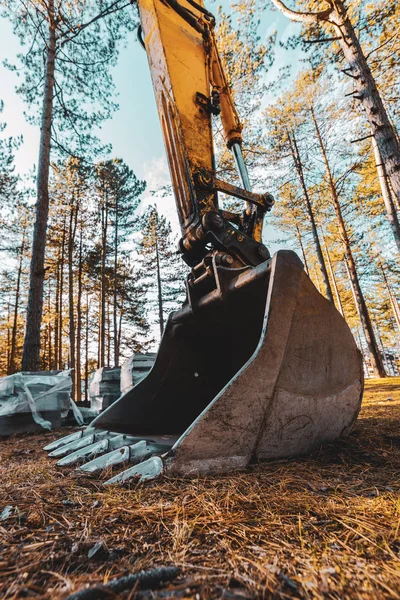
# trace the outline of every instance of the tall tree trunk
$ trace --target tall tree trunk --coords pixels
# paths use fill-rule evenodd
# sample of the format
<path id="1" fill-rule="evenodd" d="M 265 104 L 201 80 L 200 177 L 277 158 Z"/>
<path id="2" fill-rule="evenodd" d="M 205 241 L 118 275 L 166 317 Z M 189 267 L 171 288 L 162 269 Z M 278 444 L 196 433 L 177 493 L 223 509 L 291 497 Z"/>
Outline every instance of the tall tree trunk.
<path id="1" fill-rule="evenodd" d="M 329 19 L 335 26 L 343 53 L 349 65 L 349 70 L 354 81 L 358 98 L 364 107 L 366 116 L 371 127 L 373 136 L 376 141 L 384 167 L 396 197 L 400 200 L 400 145 L 394 128 L 391 122 L 379 93 L 375 80 L 372 74 L 354 29 L 348 17 L 344 3 L 340 0 L 335 0 L 335 9 Z"/>
<path id="2" fill-rule="evenodd" d="M 89 351 L 89 294 L 90 293 L 86 292 L 86 304 L 85 327 L 85 402 L 87 403 L 89 402 L 88 395 L 88 371 L 89 367 L 88 363 Z"/>
<path id="3" fill-rule="evenodd" d="M 10 301 L 8 301 L 7 306 L 7 371 L 8 373 L 10 363 L 11 349 L 11 331 L 10 327 L 11 313 L 11 306 Z"/>
<path id="4" fill-rule="evenodd" d="M 48 295 L 48 312 L 49 316 L 48 327 L 48 369 L 51 370 L 52 368 L 52 334 L 51 317 L 50 319 L 51 311 L 51 287 L 50 280 L 49 278 Z"/>
<path id="5" fill-rule="evenodd" d="M 113 285 L 113 336 L 114 358 L 114 366 L 117 367 L 119 366 L 119 356 L 118 333 L 117 306 L 117 287 L 118 265 L 118 218 L 119 216 L 118 195 L 117 193 L 115 203 L 115 216 L 114 239 L 114 262 Z"/>
<path id="6" fill-rule="evenodd" d="M 106 313 L 107 317 L 107 366 L 110 366 L 111 358 L 111 330 L 110 309 L 110 303 L 107 298 L 107 309 Z"/>
<path id="7" fill-rule="evenodd" d="M 309 217 L 312 231 L 313 238 L 318 260 L 324 283 L 326 297 L 334 304 L 333 296 L 325 263 L 319 238 L 312 208 L 307 187 L 305 181 L 302 163 L 296 138 L 293 131 L 290 135 L 288 131 L 288 138 L 294 163 L 302 188 L 305 200 L 307 213 Z"/>
<path id="8" fill-rule="evenodd" d="M 75 401 L 80 402 L 82 398 L 81 389 L 82 382 L 81 363 L 81 347 L 82 325 L 82 261 L 83 239 L 82 222 L 80 228 L 78 266 L 78 280 L 77 303 L 77 316 L 76 339 L 76 360 L 75 369 L 76 375 L 75 379 L 76 383 Z"/>
<path id="9" fill-rule="evenodd" d="M 314 266 L 313 270 L 315 278 L 315 284 L 320 294 L 321 293 L 321 287 L 319 275 L 319 270 L 314 267 L 316 266 Z"/>
<path id="10" fill-rule="evenodd" d="M 55 298 L 55 305 L 54 328 L 54 369 L 58 369 L 58 359 L 59 337 L 59 305 L 60 283 L 60 249 L 59 249 L 57 261 L 56 283 Z"/>
<path id="11" fill-rule="evenodd" d="M 359 328 L 357 328 L 358 347 L 360 351 L 361 354 L 363 367 L 365 375 L 367 376 L 369 375 L 368 368 L 368 367 L 363 349 L 361 336 Z M 356 304 L 356 309 L 358 312 L 358 308 Z M 353 293 L 354 303 L 355 301 L 354 295 Z"/>
<path id="12" fill-rule="evenodd" d="M 294 215 L 293 214 L 297 240 L 301 250 L 303 260 L 306 273 L 309 275 L 309 271 L 306 256 L 304 247 L 301 233 Z"/>
<path id="13" fill-rule="evenodd" d="M 51 139 L 51 130 L 53 107 L 54 81 L 56 45 L 55 26 L 49 22 L 49 28 L 47 45 L 44 90 L 41 123 L 41 130 L 37 177 L 37 188 L 36 219 L 34 227 L 30 271 L 29 291 L 25 334 L 22 361 L 22 370 L 40 370 L 40 336 L 43 306 L 43 291 L 45 268 L 45 253 L 48 217 L 49 203 L 49 191 L 48 187 L 49 179 Z M 51 15 L 54 11 L 53 0 L 49 0 L 48 9 Z"/>
<path id="14" fill-rule="evenodd" d="M 156 261 L 157 283 L 157 291 L 158 301 L 159 317 L 160 335 L 162 339 L 164 328 L 163 302 L 162 293 L 162 286 L 160 268 L 160 264 L 158 242 L 158 235 L 156 229 L 155 234 L 155 241 Z"/>
<path id="15" fill-rule="evenodd" d="M 47 362 L 48 340 L 48 327 L 44 325 L 43 332 L 42 344 L 41 353 L 41 370 L 46 371 L 48 367 L 47 366 Z"/>
<path id="16" fill-rule="evenodd" d="M 119 314 L 118 333 L 117 343 L 118 345 L 118 356 L 120 352 L 121 340 L 122 328 L 123 310 L 123 306 L 121 306 L 120 314 Z"/>
<path id="17" fill-rule="evenodd" d="M 20 292 L 20 288 L 22 271 L 23 261 L 23 257 L 25 249 L 25 230 L 24 230 L 20 249 L 20 253 L 17 273 L 17 277 L 15 294 L 15 298 L 13 310 L 13 323 L 11 333 L 11 341 L 10 356 L 8 366 L 8 370 L 7 374 L 12 374 L 16 372 L 16 366 L 15 362 L 16 356 L 16 344 L 17 338 L 18 320 L 19 312 Z"/>
<path id="18" fill-rule="evenodd" d="M 374 372 L 376 377 L 385 377 L 386 375 L 381 356 L 377 344 L 370 317 L 359 281 L 355 263 L 353 256 L 349 239 L 343 217 L 336 187 L 331 170 L 325 147 L 313 108 L 310 109 L 318 139 L 325 166 L 333 204 L 336 216 L 337 223 L 346 256 L 349 273 L 355 297 L 359 311 L 360 318 L 363 326 Z"/>
<path id="19" fill-rule="evenodd" d="M 395 319 L 399 334 L 400 334 L 400 308 L 396 297 L 387 278 L 385 270 L 381 263 L 380 266 L 382 273 L 385 285 L 390 301 L 392 309 L 393 314 Z"/>
<path id="20" fill-rule="evenodd" d="M 383 363 L 385 367 L 386 373 L 389 372 L 390 375 L 390 367 L 388 363 L 386 354 L 385 350 L 380 333 L 380 331 L 377 323 L 375 321 L 373 324 L 376 337 L 381 354 Z"/>
<path id="21" fill-rule="evenodd" d="M 341 315 L 344 317 L 344 313 L 342 304 L 337 284 L 336 278 L 331 261 L 329 251 L 325 239 L 324 241 L 325 251 L 327 258 L 327 262 L 330 274 L 334 289 L 335 292 L 336 302 L 337 307 Z"/>
<path id="22" fill-rule="evenodd" d="M 377 171 L 383 199 L 385 207 L 387 213 L 394 238 L 397 246 L 397 249 L 400 253 L 400 226 L 391 190 L 389 186 L 386 170 L 381 158 L 380 152 L 374 136 L 372 139 L 372 143 Z"/>
<path id="23" fill-rule="evenodd" d="M 102 236 L 101 268 L 101 292 L 100 301 L 101 305 L 100 310 L 100 324 L 99 347 L 99 367 L 105 366 L 105 353 L 106 331 L 106 267 L 107 245 L 108 221 L 108 214 L 107 195 L 105 194 L 101 210 Z"/>
<path id="24" fill-rule="evenodd" d="M 72 398 L 75 399 L 76 374 L 75 367 L 75 326 L 74 303 L 74 288 L 73 255 L 78 209 L 75 200 L 70 206 L 69 228 L 68 243 L 67 247 L 68 251 L 68 288 L 69 310 L 69 367 L 72 371 L 72 379 L 73 383 L 72 390 Z"/>
<path id="25" fill-rule="evenodd" d="M 101 352 L 101 330 L 102 326 L 101 321 L 101 308 L 102 304 L 101 299 L 101 287 L 100 290 L 98 301 L 98 334 L 97 355 L 97 368 L 100 368 L 101 364 L 100 362 Z"/>
<path id="26" fill-rule="evenodd" d="M 60 281 L 59 304 L 59 336 L 58 359 L 58 369 L 62 370 L 64 368 L 63 357 L 63 297 L 64 275 L 65 249 L 66 227 L 66 217 L 64 217 L 62 237 L 61 244 L 61 253 L 60 276 Z"/>

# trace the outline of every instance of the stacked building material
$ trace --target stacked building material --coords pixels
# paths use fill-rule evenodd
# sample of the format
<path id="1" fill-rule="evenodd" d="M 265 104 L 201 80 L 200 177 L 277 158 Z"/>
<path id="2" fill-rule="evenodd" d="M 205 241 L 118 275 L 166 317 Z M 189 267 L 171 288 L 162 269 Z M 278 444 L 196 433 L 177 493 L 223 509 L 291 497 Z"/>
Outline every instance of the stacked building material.
<path id="1" fill-rule="evenodd" d="M 46 372 L 21 372 L 0 379 L 0 436 L 6 436 L 24 432 L 29 432 L 60 427 L 67 415 L 71 405 L 71 396 L 72 382 L 69 372 L 48 371 Z"/>
<path id="2" fill-rule="evenodd" d="M 121 378 L 120 389 L 122 394 L 126 392 L 138 383 L 148 374 L 154 363 L 156 357 L 156 353 L 135 353 L 122 364 L 121 371 Z"/>
<path id="3" fill-rule="evenodd" d="M 90 408 L 95 411 L 100 412 L 112 404 L 121 395 L 120 390 L 120 380 L 121 368 L 102 367 L 94 372 L 89 381 L 89 386 Z"/>

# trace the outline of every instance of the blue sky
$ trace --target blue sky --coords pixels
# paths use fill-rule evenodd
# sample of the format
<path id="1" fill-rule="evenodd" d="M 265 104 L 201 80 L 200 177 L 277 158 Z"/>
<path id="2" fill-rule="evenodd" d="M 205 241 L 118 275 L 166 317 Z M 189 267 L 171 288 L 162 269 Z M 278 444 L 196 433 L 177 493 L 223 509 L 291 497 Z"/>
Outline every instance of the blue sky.
<path id="1" fill-rule="evenodd" d="M 135 34 L 131 34 L 126 47 L 120 53 L 117 66 L 112 71 L 118 94 L 119 110 L 114 114 L 113 118 L 104 123 L 98 135 L 103 142 L 112 144 L 112 155 L 122 158 L 134 171 L 138 177 L 146 179 L 148 184 L 147 201 L 154 201 L 149 192 L 169 182 L 169 178 L 164 149 L 145 51 L 138 42 Z M 2 65 L 5 57 L 12 63 L 16 61 L 16 56 L 20 49 L 19 41 L 13 33 L 11 24 L 4 18 L 0 20 L 0 76 L 1 86 L 0 97 L 4 102 L 4 111 L 0 119 L 8 124 L 4 135 L 23 135 L 24 141 L 16 156 L 16 168 L 21 175 L 29 173 L 37 162 L 39 135 L 38 128 L 27 123 L 23 114 L 25 107 L 23 100 L 14 92 L 19 78 Z M 268 10 L 263 14 L 259 33 L 264 38 L 276 28 L 278 32 L 278 39 L 286 39 L 297 27 L 280 14 Z M 272 79 L 282 65 L 290 60 L 295 73 L 300 66 L 298 53 L 287 52 L 278 48 L 275 62 L 267 77 Z M 165 199 L 164 206 L 160 209 L 176 224 L 173 200 Z M 213 2 L 211 9 L 216 13 L 216 6 Z"/>

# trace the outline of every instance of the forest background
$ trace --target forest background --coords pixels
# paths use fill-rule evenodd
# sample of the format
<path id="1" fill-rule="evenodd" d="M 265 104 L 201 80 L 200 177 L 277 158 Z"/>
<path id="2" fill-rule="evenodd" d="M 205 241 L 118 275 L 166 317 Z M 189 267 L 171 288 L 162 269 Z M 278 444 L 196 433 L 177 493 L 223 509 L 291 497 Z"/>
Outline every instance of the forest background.
<path id="1" fill-rule="evenodd" d="M 74 368 L 76 400 L 81 398 L 82 383 L 97 366 L 117 365 L 132 352 L 156 348 L 168 313 L 183 299 L 184 268 L 175 252 L 178 228 L 146 56 L 136 39 L 135 7 L 125 3 L 74 2 L 64 6 L 32 0 L 30 4 L 3 0 L 1 25 L 2 91 L 0 182 L 1 214 L 0 375 L 10 374 L 28 366 L 26 324 L 36 199 L 43 198 L 43 167 L 37 157 L 43 141 L 44 112 L 39 109 L 46 91 L 44 49 L 49 50 L 45 11 L 60 15 L 60 54 L 56 55 L 55 97 L 49 154 L 47 243 L 44 252 L 41 331 L 36 367 L 43 369 Z M 398 374 L 400 312 L 397 300 L 400 241 L 396 165 L 382 155 L 386 148 L 381 132 L 398 144 L 399 75 L 398 71 L 400 10 L 394 1 L 311 2 L 303 0 L 288 6 L 307 12 L 303 23 L 293 23 L 281 3 L 250 1 L 208 7 L 218 14 L 218 40 L 245 129 L 244 151 L 255 189 L 270 191 L 278 198 L 263 239 L 271 251 L 288 246 L 298 251 L 313 282 L 343 313 L 363 353 L 366 374 Z M 390 125 L 371 124 L 367 94 L 359 90 L 363 78 L 343 51 L 335 25 L 308 16 L 329 7 L 346 10 Z M 236 180 L 231 158 L 224 148 L 216 123 L 218 167 L 225 177 Z M 87 18 L 83 34 L 72 20 Z M 68 54 L 68 46 L 82 40 L 79 51 Z"/>

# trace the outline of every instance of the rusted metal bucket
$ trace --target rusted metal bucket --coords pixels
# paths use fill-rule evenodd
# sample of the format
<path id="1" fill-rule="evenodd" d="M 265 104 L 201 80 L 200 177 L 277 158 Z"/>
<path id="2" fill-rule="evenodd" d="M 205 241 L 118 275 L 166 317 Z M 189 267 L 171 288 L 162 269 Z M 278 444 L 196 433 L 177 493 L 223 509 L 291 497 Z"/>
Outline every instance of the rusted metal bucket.
<path id="1" fill-rule="evenodd" d="M 245 467 L 255 461 L 300 455 L 348 433 L 357 417 L 362 398 L 363 376 L 361 357 L 347 324 L 331 303 L 321 296 L 305 273 L 301 262 L 293 251 L 279 251 L 272 260 L 238 275 L 222 294 L 211 294 L 194 310 L 188 306 L 170 316 L 155 363 L 148 376 L 101 414 L 92 424 L 92 428 L 127 434 L 146 441 L 156 449 L 145 461 L 115 476 L 110 482 L 122 482 L 134 477 L 144 479 L 152 478 L 163 472 L 181 476 L 202 473 L 227 472 Z"/>

